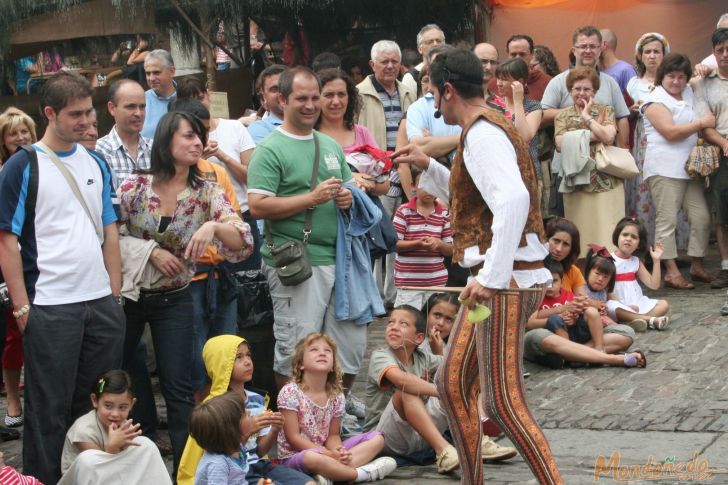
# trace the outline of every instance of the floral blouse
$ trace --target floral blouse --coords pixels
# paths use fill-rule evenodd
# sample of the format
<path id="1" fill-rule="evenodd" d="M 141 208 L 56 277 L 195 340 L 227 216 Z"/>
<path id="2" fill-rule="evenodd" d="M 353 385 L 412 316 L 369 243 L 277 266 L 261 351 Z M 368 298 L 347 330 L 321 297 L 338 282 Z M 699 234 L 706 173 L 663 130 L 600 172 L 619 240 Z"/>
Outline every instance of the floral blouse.
<path id="1" fill-rule="evenodd" d="M 184 253 L 189 242 L 196 231 L 208 220 L 233 225 L 243 237 L 243 248 L 237 251 L 228 249 L 218 240 L 214 239 L 213 244 L 221 255 L 231 262 L 242 261 L 251 255 L 253 250 L 253 241 L 249 225 L 243 221 L 233 209 L 227 196 L 218 184 L 208 181 L 201 182 L 197 188 L 188 187 L 177 196 L 177 206 L 170 222 L 163 232 L 159 232 L 161 217 L 161 201 L 152 188 L 153 175 L 131 175 L 120 186 L 120 222 L 126 225 L 129 235 L 146 240 L 155 240 L 160 247 L 170 252 L 180 260 L 185 269 L 182 273 L 169 277 L 163 277 L 154 289 L 175 288 L 188 284 L 195 273 L 195 262 L 184 259 Z"/>
<path id="2" fill-rule="evenodd" d="M 335 398 L 329 398 L 325 406 L 320 406 L 308 398 L 301 388 L 296 383 L 290 382 L 281 389 L 278 396 L 277 403 L 279 409 L 294 411 L 297 415 L 300 434 L 318 446 L 323 447 L 329 436 L 330 424 L 333 419 L 343 417 L 345 409 L 345 399 L 343 393 L 338 394 Z M 278 459 L 286 460 L 298 452 L 287 440 L 284 432 L 280 432 L 277 439 L 278 443 Z"/>
<path id="3" fill-rule="evenodd" d="M 554 120 L 555 132 L 555 136 L 562 135 L 567 132 L 582 129 L 589 129 L 574 105 L 564 109 L 557 114 Z M 616 178 L 596 170 L 591 173 L 589 186 L 578 187 L 579 189 L 588 192 L 604 192 L 615 188 L 617 182 Z M 613 107 L 596 103 L 592 105 L 591 113 L 591 117 L 600 124 L 604 126 L 616 125 L 615 116 Z M 598 141 L 593 139 L 590 143 L 590 157 L 594 160 Z"/>

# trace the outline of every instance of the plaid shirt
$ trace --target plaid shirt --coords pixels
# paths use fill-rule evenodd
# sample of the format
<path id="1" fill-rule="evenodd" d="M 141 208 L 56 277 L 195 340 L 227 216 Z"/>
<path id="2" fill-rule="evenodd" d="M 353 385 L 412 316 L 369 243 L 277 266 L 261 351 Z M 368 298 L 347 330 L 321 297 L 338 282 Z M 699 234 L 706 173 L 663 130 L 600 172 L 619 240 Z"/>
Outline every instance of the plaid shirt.
<path id="1" fill-rule="evenodd" d="M 96 151 L 103 155 L 115 174 L 114 187 L 119 187 L 120 183 L 130 175 L 135 169 L 146 169 L 150 168 L 150 161 L 152 144 L 152 140 L 144 137 L 140 133 L 137 151 L 137 160 L 134 160 L 120 138 L 114 125 L 109 134 L 97 140 Z"/>

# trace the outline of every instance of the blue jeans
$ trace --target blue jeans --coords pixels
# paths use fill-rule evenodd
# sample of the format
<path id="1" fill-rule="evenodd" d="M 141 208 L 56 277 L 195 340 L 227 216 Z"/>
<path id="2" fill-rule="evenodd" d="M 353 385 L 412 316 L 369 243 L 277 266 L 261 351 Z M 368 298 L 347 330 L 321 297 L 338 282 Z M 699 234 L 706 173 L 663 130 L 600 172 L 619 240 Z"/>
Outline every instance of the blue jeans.
<path id="1" fill-rule="evenodd" d="M 137 352 L 138 345 L 146 323 L 149 322 L 153 341 L 161 389 L 166 405 L 170 439 L 173 451 L 174 469 L 175 476 L 188 435 L 187 423 L 189 414 L 193 406 L 190 361 L 193 342 L 193 300 L 188 288 L 171 293 L 165 294 L 141 294 L 138 302 L 128 301 L 125 306 L 127 325 L 124 347 L 125 368 L 131 375 L 133 383 L 138 374 L 139 366 L 128 366 Z"/>
<path id="2" fill-rule="evenodd" d="M 194 319 L 193 323 L 194 337 L 192 357 L 192 384 L 194 391 L 202 388 L 208 380 L 202 355 L 204 345 L 209 338 L 220 335 L 237 333 L 237 288 L 224 290 L 219 285 L 216 294 L 216 311 L 212 314 L 206 316 L 206 293 L 208 280 L 193 281 L 189 287 L 194 305 Z"/>
<path id="3" fill-rule="evenodd" d="M 89 394 L 93 386 L 102 374 L 121 365 L 124 328 L 124 313 L 111 296 L 94 300 L 60 305 L 32 305 L 23 341 L 25 354 L 25 423 L 23 445 L 23 457 L 24 473 L 36 477 L 44 483 L 56 483 L 61 477 L 60 460 L 67 430 L 77 417 L 91 410 Z"/>

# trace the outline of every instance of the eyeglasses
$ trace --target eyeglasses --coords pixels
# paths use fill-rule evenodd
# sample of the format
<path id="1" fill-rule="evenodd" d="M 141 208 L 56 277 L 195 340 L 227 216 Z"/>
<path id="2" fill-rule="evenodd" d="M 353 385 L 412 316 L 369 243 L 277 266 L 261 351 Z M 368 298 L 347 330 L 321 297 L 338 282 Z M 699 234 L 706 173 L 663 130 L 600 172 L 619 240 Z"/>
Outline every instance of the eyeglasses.
<path id="1" fill-rule="evenodd" d="M 587 94 L 592 93 L 594 92 L 593 88 L 581 88 L 574 87 L 571 91 L 575 93 L 583 93 Z"/>
<path id="2" fill-rule="evenodd" d="M 590 44 L 578 44 L 580 45 L 576 45 L 572 46 L 576 49 L 581 50 L 587 51 L 585 50 L 590 50 L 594 51 L 599 49 L 601 47 L 600 45 Z"/>
<path id="3" fill-rule="evenodd" d="M 500 63 L 499 62 L 498 60 L 485 59 L 480 59 L 481 63 L 484 65 L 492 65 L 496 66 Z"/>

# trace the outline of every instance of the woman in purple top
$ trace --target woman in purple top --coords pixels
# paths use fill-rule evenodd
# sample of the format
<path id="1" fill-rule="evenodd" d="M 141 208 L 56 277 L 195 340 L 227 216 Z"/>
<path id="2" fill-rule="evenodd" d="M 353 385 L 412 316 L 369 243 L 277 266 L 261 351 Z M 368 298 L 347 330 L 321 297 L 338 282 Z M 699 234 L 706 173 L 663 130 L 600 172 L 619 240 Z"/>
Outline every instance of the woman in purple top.
<path id="1" fill-rule="evenodd" d="M 347 157 L 355 147 L 366 144 L 376 148 L 379 148 L 374 138 L 365 126 L 354 123 L 361 106 L 360 98 L 356 87 L 349 76 L 342 69 L 332 68 L 318 72 L 322 86 L 321 95 L 321 112 L 316 128 L 320 132 L 332 137 L 343 149 Z M 356 182 L 361 189 L 374 196 L 386 194 L 390 185 L 388 180 L 378 183 L 369 176 L 356 172 L 352 169 Z"/>

